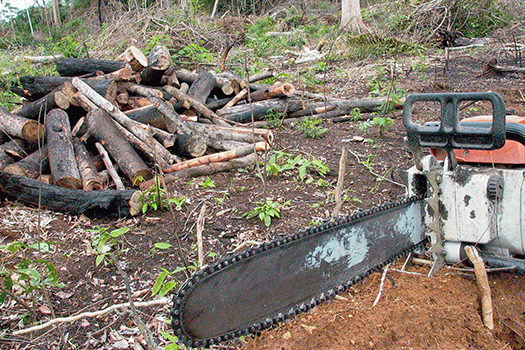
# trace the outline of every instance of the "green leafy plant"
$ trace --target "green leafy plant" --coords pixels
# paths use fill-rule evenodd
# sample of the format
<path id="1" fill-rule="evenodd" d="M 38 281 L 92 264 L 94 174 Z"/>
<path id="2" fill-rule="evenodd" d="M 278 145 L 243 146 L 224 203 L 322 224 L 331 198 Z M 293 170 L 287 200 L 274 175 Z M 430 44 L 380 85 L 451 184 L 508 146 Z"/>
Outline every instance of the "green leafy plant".
<path id="1" fill-rule="evenodd" d="M 81 52 L 82 44 L 79 42 L 75 41 L 71 35 L 67 35 L 54 44 L 53 45 L 54 50 L 52 51 L 57 51 L 67 57 L 77 58 Z"/>
<path id="2" fill-rule="evenodd" d="M 172 58 L 175 63 L 179 63 L 180 59 L 184 59 L 193 62 L 209 63 L 213 61 L 213 55 L 205 48 L 194 43 L 193 43 L 186 46 L 179 50 L 172 52 Z"/>
<path id="3" fill-rule="evenodd" d="M 178 267 L 171 271 L 164 268 L 160 268 L 161 272 L 154 282 L 152 289 L 152 295 L 155 296 L 162 297 L 171 291 L 180 284 L 180 280 L 176 279 L 176 275 L 188 269 L 197 270 L 197 265 L 191 265 L 187 267 Z"/>
<path id="4" fill-rule="evenodd" d="M 95 259 L 96 266 L 99 266 L 116 246 L 120 243 L 120 238 L 125 234 L 130 231 L 130 228 L 126 227 L 115 229 L 110 231 L 108 227 L 100 227 L 93 230 L 87 230 L 98 234 L 92 239 L 92 247 L 94 247 L 97 254 L 96 261 Z"/>
<path id="5" fill-rule="evenodd" d="M 215 181 L 207 177 L 204 181 L 199 182 L 198 185 L 199 186 L 204 189 L 209 189 L 216 188 Z"/>
<path id="6" fill-rule="evenodd" d="M 318 125 L 322 122 L 322 119 L 313 117 L 302 120 L 298 125 L 298 128 L 306 137 L 316 139 L 322 137 L 328 130 L 327 128 L 323 128 Z"/>
<path id="7" fill-rule="evenodd" d="M 33 257 L 35 251 L 39 251 L 43 253 L 51 252 L 52 242 L 41 242 L 30 244 L 18 241 L 14 242 L 0 246 L 0 251 L 2 255 L 2 263 L 0 273 L 1 288 L 0 289 L 0 305 L 4 303 L 9 296 L 24 295 L 32 295 L 33 292 L 45 290 L 51 288 L 62 288 L 66 286 L 59 281 L 58 272 L 53 263 L 45 259 L 38 257 Z M 9 259 L 9 263 L 5 263 L 3 259 Z"/>
<path id="8" fill-rule="evenodd" d="M 154 47 L 159 45 L 163 45 L 167 46 L 172 45 L 172 41 L 168 34 L 162 33 L 163 34 L 159 34 L 152 37 L 147 44 L 145 49 L 144 50 L 147 55 Z"/>
<path id="9" fill-rule="evenodd" d="M 284 203 L 280 203 L 279 201 L 274 201 L 271 199 L 266 199 L 265 201 L 261 201 L 257 202 L 255 208 L 248 212 L 242 216 L 249 219 L 256 217 L 265 224 L 266 227 L 269 227 L 272 223 L 272 219 L 279 218 L 281 217 L 281 209 L 286 206 L 291 204 L 289 200 Z"/>
<path id="10" fill-rule="evenodd" d="M 294 173 L 297 171 L 300 180 L 303 180 L 310 171 L 320 176 L 324 177 L 330 170 L 323 160 L 312 158 L 305 158 L 300 154 L 296 155 L 280 151 L 274 151 L 265 166 L 265 172 L 267 176 L 274 176 L 289 173 Z"/>
<path id="11" fill-rule="evenodd" d="M 373 119 L 365 121 L 359 126 L 360 130 L 362 130 L 366 132 L 371 127 L 375 127 L 379 128 L 380 136 L 381 137 L 383 137 L 385 131 L 389 129 L 394 123 L 393 119 L 389 117 L 374 117 Z"/>
<path id="12" fill-rule="evenodd" d="M 154 179 L 154 184 L 144 191 L 141 195 L 140 199 L 142 204 L 141 210 L 144 215 L 148 210 L 163 210 L 167 209 L 170 203 L 175 205 L 176 210 L 181 210 L 184 205 L 189 202 L 187 197 L 183 196 L 176 198 L 168 197 L 166 191 L 160 184 L 160 180 L 156 175 Z"/>
<path id="13" fill-rule="evenodd" d="M 362 117 L 361 112 L 359 108 L 353 108 L 349 115 L 350 116 L 352 121 L 356 122 L 360 120 Z"/>
<path id="14" fill-rule="evenodd" d="M 268 122 L 267 128 L 273 129 L 281 126 L 284 113 L 276 111 L 276 109 L 275 108 L 271 108 L 271 109 L 267 111 L 266 115 L 263 116 L 263 119 Z"/>

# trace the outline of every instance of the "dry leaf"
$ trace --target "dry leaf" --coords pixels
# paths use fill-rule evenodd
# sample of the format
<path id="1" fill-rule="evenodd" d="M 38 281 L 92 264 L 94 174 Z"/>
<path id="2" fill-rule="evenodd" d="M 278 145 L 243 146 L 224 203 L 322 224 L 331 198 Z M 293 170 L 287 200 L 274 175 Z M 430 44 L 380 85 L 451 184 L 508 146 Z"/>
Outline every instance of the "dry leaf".
<path id="1" fill-rule="evenodd" d="M 43 305 L 39 307 L 39 312 L 43 314 L 44 315 L 51 315 L 51 311 L 49 307 L 45 305 Z"/>
<path id="2" fill-rule="evenodd" d="M 291 338 L 291 334 L 288 330 L 285 334 L 284 332 L 283 339 L 287 340 Z"/>

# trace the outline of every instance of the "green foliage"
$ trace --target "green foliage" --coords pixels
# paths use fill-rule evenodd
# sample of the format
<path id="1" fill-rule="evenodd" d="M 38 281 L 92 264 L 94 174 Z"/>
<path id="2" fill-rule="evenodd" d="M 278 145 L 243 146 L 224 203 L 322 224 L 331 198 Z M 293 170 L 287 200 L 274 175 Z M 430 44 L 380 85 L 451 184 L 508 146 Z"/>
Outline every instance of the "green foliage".
<path id="1" fill-rule="evenodd" d="M 157 35 L 153 36 L 147 44 L 144 50 L 146 55 L 149 54 L 152 49 L 156 46 L 161 45 L 168 46 L 172 45 L 172 41 L 170 37 L 166 34 L 162 33 Z"/>
<path id="2" fill-rule="evenodd" d="M 290 201 L 286 201 L 285 203 L 281 203 L 278 201 L 274 201 L 271 199 L 266 199 L 265 201 L 261 201 L 257 202 L 255 208 L 248 212 L 242 216 L 249 219 L 256 217 L 265 224 L 266 228 L 270 226 L 272 222 L 272 219 L 279 218 L 281 217 L 281 209 L 286 206 L 290 205 Z"/>
<path id="3" fill-rule="evenodd" d="M 209 189 L 216 188 L 215 181 L 207 177 L 204 181 L 199 182 L 198 185 L 199 186 L 204 189 Z"/>
<path id="4" fill-rule="evenodd" d="M 91 244 L 93 248 L 95 248 L 97 255 L 95 262 L 98 267 L 110 253 L 120 242 L 120 238 L 125 234 L 130 231 L 130 228 L 124 227 L 116 229 L 109 231 L 109 227 L 99 227 L 99 228 L 87 231 L 98 233 L 92 240 Z"/>
<path id="5" fill-rule="evenodd" d="M 0 245 L 0 250 L 2 258 L 0 268 L 0 279 L 3 289 L 0 293 L 0 304 L 1 306 L 10 294 L 30 296 L 34 291 L 40 291 L 51 288 L 62 288 L 66 286 L 59 281 L 58 272 L 53 263 L 45 259 L 38 257 L 34 257 L 34 252 L 49 253 L 52 247 L 53 242 L 41 242 L 30 244 L 18 241 L 13 242 L 5 245 Z"/>
<path id="6" fill-rule="evenodd" d="M 82 44 L 74 40 L 71 35 L 67 35 L 59 40 L 58 42 L 52 44 L 53 52 L 63 53 L 64 57 L 68 57 L 77 58 L 80 54 L 80 49 L 82 49 Z"/>
<path id="7" fill-rule="evenodd" d="M 308 138 L 316 139 L 322 137 L 328 130 L 327 128 L 323 128 L 318 125 L 322 122 L 322 119 L 316 117 L 313 117 L 302 120 L 298 125 L 298 129 Z"/>
<path id="8" fill-rule="evenodd" d="M 188 269 L 196 270 L 198 266 L 192 265 L 187 267 L 189 268 L 183 267 L 178 267 L 174 270 L 170 271 L 164 268 L 160 268 L 161 272 L 156 279 L 152 288 L 152 295 L 155 296 L 162 297 L 171 291 L 180 284 L 180 280 L 176 279 L 176 275 Z"/>
<path id="9" fill-rule="evenodd" d="M 213 61 L 213 56 L 211 52 L 203 47 L 193 43 L 186 46 L 179 50 L 172 51 L 172 58 L 175 63 L 179 63 L 181 59 L 190 62 L 209 63 Z"/>
<path id="10" fill-rule="evenodd" d="M 276 111 L 276 109 L 275 108 L 271 108 L 271 109 L 267 111 L 266 115 L 263 116 L 262 119 L 268 122 L 267 128 L 273 129 L 281 126 L 283 117 L 284 117 L 284 113 Z"/>
<path id="11" fill-rule="evenodd" d="M 154 177 L 155 183 L 142 193 L 140 199 L 142 203 L 141 211 L 144 215 L 148 210 L 158 211 L 156 210 L 163 210 L 167 209 L 170 204 L 174 204 L 176 209 L 177 210 L 181 210 L 184 204 L 186 204 L 188 201 L 187 197 L 183 196 L 177 198 L 167 197 L 166 191 L 160 184 L 160 179 L 156 176 Z"/>
<path id="12" fill-rule="evenodd" d="M 362 117 L 361 112 L 359 108 L 354 108 L 350 113 L 351 120 L 355 122 L 359 121 L 361 118 Z"/>
<path id="13" fill-rule="evenodd" d="M 305 158 L 300 154 L 296 155 L 279 151 L 274 151 L 265 166 L 265 171 L 267 176 L 275 176 L 289 173 L 292 174 L 298 174 L 300 181 L 304 180 L 308 173 L 312 172 L 322 177 L 324 177 L 330 170 L 322 160 L 313 158 Z"/>
<path id="14" fill-rule="evenodd" d="M 322 80 L 318 79 L 317 74 L 316 76 L 315 72 L 308 68 L 301 68 L 299 71 L 299 77 L 300 81 L 308 87 L 310 88 L 314 88 L 318 87 L 324 83 Z"/>
<path id="15" fill-rule="evenodd" d="M 466 37 L 484 37 L 492 31 L 513 22 L 513 16 L 518 14 L 513 14 L 507 3 L 503 1 L 489 0 L 460 0 L 455 2 L 451 10 L 456 16 L 455 23 L 458 26 L 454 29 L 462 32 Z"/>
<path id="16" fill-rule="evenodd" d="M 379 117 L 374 117 L 373 119 L 362 122 L 360 126 L 359 125 L 360 130 L 366 131 L 371 127 L 375 127 L 379 128 L 380 133 L 380 137 L 383 137 L 385 131 L 391 127 L 394 123 L 393 119 L 389 117 L 383 117 L 377 116 Z"/>
<path id="17" fill-rule="evenodd" d="M 373 34 L 363 34 L 356 36 L 346 36 L 346 43 L 349 45 L 348 56 L 357 59 L 363 59 L 371 57 L 379 58 L 387 56 L 393 56 L 406 53 L 411 54 L 421 54 L 426 50 L 423 46 L 396 38 L 392 37 L 385 37 Z"/>
<path id="18" fill-rule="evenodd" d="M 376 97 L 386 96 L 387 98 L 386 102 L 381 105 L 378 112 L 379 115 L 386 115 L 395 111 L 395 106 L 400 103 L 406 92 L 404 89 L 396 85 L 396 80 L 391 78 L 387 73 L 383 67 L 378 67 L 376 70 L 376 75 L 369 80 L 367 84 L 370 90 L 370 95 Z"/>

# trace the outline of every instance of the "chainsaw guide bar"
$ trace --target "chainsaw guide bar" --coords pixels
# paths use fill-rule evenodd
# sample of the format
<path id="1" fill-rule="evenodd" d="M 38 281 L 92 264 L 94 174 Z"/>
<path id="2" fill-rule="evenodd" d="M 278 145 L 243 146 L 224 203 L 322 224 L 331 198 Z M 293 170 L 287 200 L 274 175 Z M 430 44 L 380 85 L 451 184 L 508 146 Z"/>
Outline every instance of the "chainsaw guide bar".
<path id="1" fill-rule="evenodd" d="M 348 217 L 325 223 L 315 227 L 236 254 L 215 263 L 197 272 L 185 282 L 173 299 L 174 305 L 171 313 L 173 329 L 180 342 L 192 347 L 205 347 L 248 334 L 255 334 L 308 310 L 344 291 L 384 266 L 417 249 L 424 248 L 427 242 L 422 216 L 424 203 L 423 196 L 415 196 L 396 202 L 390 203 L 364 211 L 359 211 Z"/>

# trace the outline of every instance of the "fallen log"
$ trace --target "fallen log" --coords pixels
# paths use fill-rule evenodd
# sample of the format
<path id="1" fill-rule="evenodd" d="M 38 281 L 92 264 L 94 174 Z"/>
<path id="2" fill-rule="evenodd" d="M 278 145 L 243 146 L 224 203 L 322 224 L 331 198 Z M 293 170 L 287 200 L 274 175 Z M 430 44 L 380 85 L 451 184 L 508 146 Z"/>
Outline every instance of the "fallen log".
<path id="1" fill-rule="evenodd" d="M 82 182 L 75 155 L 69 119 L 67 113 L 60 109 L 54 109 L 48 113 L 46 121 L 46 134 L 48 155 L 51 173 L 55 185 L 72 189 L 78 189 L 82 188 Z"/>
<path id="2" fill-rule="evenodd" d="M 244 146 L 231 150 L 208 155 L 201 157 L 189 160 L 176 164 L 170 166 L 161 170 L 165 173 L 169 173 L 182 170 L 197 166 L 202 165 L 219 162 L 224 162 L 236 158 L 240 158 L 255 152 L 269 150 L 269 145 L 264 141 L 253 144 L 248 144 Z"/>
<path id="3" fill-rule="evenodd" d="M 70 77 L 79 76 L 92 73 L 96 73 L 97 71 L 101 71 L 105 73 L 110 73 L 125 67 L 127 63 L 120 61 L 89 59 L 67 58 L 62 58 L 56 62 L 56 68 L 58 72 L 61 76 L 68 76 Z"/>
<path id="4" fill-rule="evenodd" d="M 293 95 L 295 91 L 295 89 L 293 85 L 289 83 L 284 83 L 282 84 L 274 85 L 268 88 L 263 90 L 259 90 L 252 92 L 249 96 L 251 102 L 255 102 L 269 99 L 285 97 L 289 97 Z"/>
<path id="5" fill-rule="evenodd" d="M 211 120 L 215 124 L 225 126 L 229 126 L 229 124 L 211 110 L 205 106 L 202 102 L 198 101 L 191 97 L 186 94 L 181 93 L 179 90 L 171 86 L 165 86 L 163 89 L 171 95 L 175 97 L 178 101 L 183 102 L 186 100 L 190 102 L 192 108 L 193 108 L 205 118 Z"/>
<path id="6" fill-rule="evenodd" d="M 275 75 L 274 71 L 268 70 L 249 76 L 248 82 L 251 83 L 262 80 L 270 78 L 273 78 Z"/>
<path id="7" fill-rule="evenodd" d="M 215 86 L 216 82 L 215 74 L 209 72 L 205 72 L 200 74 L 197 78 L 192 84 L 187 94 L 191 98 L 197 101 L 203 105 L 205 104 L 206 100 Z"/>
<path id="8" fill-rule="evenodd" d="M 73 190 L 47 184 L 40 181 L 0 171 L 0 189 L 4 194 L 25 204 L 61 212 L 65 212 L 74 215 L 84 214 L 90 216 L 104 216 L 113 215 L 117 216 L 126 215 L 138 215 L 142 206 L 141 197 L 142 192 L 137 190 L 117 191 L 93 191 Z"/>
<path id="9" fill-rule="evenodd" d="M 6 166 L 3 171 L 7 173 L 14 174 L 35 179 L 39 177 L 40 175 L 49 171 L 49 163 L 47 153 L 47 149 L 46 144 L 39 149 L 35 151 L 24 158 L 12 164 Z"/>
<path id="10" fill-rule="evenodd" d="M 133 94 L 134 94 L 146 97 L 152 97 L 163 98 L 164 96 L 163 92 L 161 90 L 155 89 L 152 88 L 147 86 L 131 83 L 121 83 L 120 86 Z"/>
<path id="11" fill-rule="evenodd" d="M 206 141 L 203 137 L 196 135 L 192 135 L 178 134 L 175 141 L 174 147 L 176 152 L 180 155 L 188 158 L 192 158 L 201 157 L 205 153 L 207 149 L 207 145 Z"/>
<path id="12" fill-rule="evenodd" d="M 242 89 L 241 91 L 226 103 L 223 107 L 223 109 L 227 109 L 232 107 L 237 103 L 248 95 L 248 89 Z"/>
<path id="13" fill-rule="evenodd" d="M 230 97 L 226 98 L 213 100 L 214 99 L 208 99 L 206 102 L 206 108 L 207 106 L 210 110 L 214 110 L 222 108 L 230 101 L 233 99 Z"/>
<path id="14" fill-rule="evenodd" d="M 54 54 L 56 55 L 40 56 L 22 56 L 22 57 L 26 62 L 31 63 L 39 63 L 44 64 L 56 62 L 58 60 L 64 57 L 64 55 L 62 54 Z"/>
<path id="15" fill-rule="evenodd" d="M 125 187 L 121 179 L 112 163 L 108 153 L 105 149 L 101 144 L 97 142 L 97 143 L 94 144 L 98 151 L 101 156 L 108 173 L 112 179 L 115 184 L 117 190 L 125 190 Z"/>
<path id="16" fill-rule="evenodd" d="M 129 118 L 138 122 L 152 126 L 153 126 L 159 129 L 166 130 L 166 118 L 156 107 L 152 105 L 141 107 L 135 109 L 129 110 L 124 112 Z"/>
<path id="17" fill-rule="evenodd" d="M 108 101 L 98 94 L 92 89 L 77 78 L 74 78 L 72 82 L 75 87 L 84 95 L 96 105 L 110 114 L 114 119 L 153 149 L 159 156 L 169 163 L 174 163 L 177 159 L 162 146 L 158 141 L 153 138 L 153 136 L 146 125 L 137 122 L 131 119 Z"/>
<path id="18" fill-rule="evenodd" d="M 125 66 L 125 67 L 110 73 L 105 74 L 97 75 L 89 79 L 92 80 L 109 80 L 117 82 L 127 81 L 131 81 L 132 80 L 137 81 L 137 79 L 133 74 L 131 67 L 127 66 Z"/>
<path id="19" fill-rule="evenodd" d="M 90 191 L 94 190 L 99 191 L 104 189 L 103 183 L 99 177 L 96 168 L 90 155 L 85 146 L 77 137 L 73 139 L 74 150 L 82 182 L 82 187 L 84 191 Z"/>
<path id="20" fill-rule="evenodd" d="M 336 109 L 337 107 L 338 106 L 326 104 L 328 105 L 321 107 L 311 107 L 291 113 L 287 114 L 287 118 L 296 118 L 306 116 L 311 116 L 313 115 L 325 113 Z"/>
<path id="21" fill-rule="evenodd" d="M 183 69 L 181 70 L 176 70 L 176 75 L 179 81 L 190 85 L 194 83 L 194 81 L 198 78 L 199 74 L 195 73 Z M 220 89 L 226 95 L 231 95 L 235 92 L 230 81 L 227 79 L 216 76 L 216 87 Z"/>
<path id="22" fill-rule="evenodd" d="M 37 121 L 28 119 L 18 115 L 13 114 L 9 112 L 4 108 L 0 107 L 0 131 L 14 137 L 23 139 L 29 142 L 35 143 L 39 140 L 43 138 L 44 127 Z"/>
<path id="23" fill-rule="evenodd" d="M 136 150 L 144 156 L 148 158 L 153 164 L 157 163 L 161 166 L 166 166 L 169 164 L 165 160 L 157 156 L 153 150 L 147 145 L 126 129 L 118 123 L 115 123 L 116 126 L 135 150 Z"/>
<path id="24" fill-rule="evenodd" d="M 188 126 L 201 135 L 213 138 L 219 140 L 228 140 L 248 143 L 252 143 L 265 140 L 271 144 L 273 141 L 273 133 L 267 129 L 258 129 L 234 127 L 225 127 L 208 124 L 189 122 Z"/>
<path id="25" fill-rule="evenodd" d="M 234 169 L 239 168 L 245 168 L 254 165 L 257 159 L 256 152 L 244 157 L 232 159 L 224 162 L 211 163 L 190 168 L 167 174 L 163 178 L 165 183 L 167 184 L 181 178 L 193 177 L 207 175 Z M 141 188 L 144 189 L 150 188 L 154 183 L 154 181 L 150 180 L 141 184 Z"/>
<path id="26" fill-rule="evenodd" d="M 23 140 L 18 139 L 14 139 L 11 141 L 7 142 L 0 145 L 0 170 L 4 168 L 8 165 L 14 163 L 17 159 L 25 157 L 29 153 L 33 152 L 36 144 L 27 142 Z"/>
<path id="27" fill-rule="evenodd" d="M 249 104 L 240 105 L 234 106 L 228 109 L 223 109 L 217 112 L 221 118 L 240 123 L 249 123 L 252 119 L 252 112 L 254 120 L 259 120 L 264 116 L 271 112 L 286 113 L 294 112 L 303 108 L 303 104 L 300 100 L 284 99 L 274 99 L 270 100 L 266 100 Z"/>
<path id="28" fill-rule="evenodd" d="M 121 170 L 130 180 L 133 185 L 137 184 L 141 181 L 150 179 L 152 175 L 148 167 L 136 152 L 115 124 L 115 123 L 105 111 L 98 109 L 88 113 L 86 118 L 88 125 L 88 130 L 89 134 L 97 139 L 106 148 Z"/>
<path id="29" fill-rule="evenodd" d="M 161 81 L 164 74 L 172 64 L 171 56 L 168 49 L 165 46 L 160 45 L 153 47 L 148 56 L 148 66 L 143 69 L 141 75 L 141 83 L 146 85 L 157 86 L 161 85 Z"/>
<path id="30" fill-rule="evenodd" d="M 139 72 L 143 70 L 148 64 L 148 59 L 139 49 L 134 46 L 130 46 L 121 54 L 117 58 L 117 60 L 125 62 L 129 64 L 134 72 Z"/>
<path id="31" fill-rule="evenodd" d="M 63 107 L 66 109 L 70 106 L 64 104 L 70 101 L 64 101 L 60 98 L 64 96 L 61 92 L 61 87 L 57 87 L 52 91 L 35 101 L 26 104 L 20 109 L 16 112 L 19 116 L 43 122 L 45 114 L 51 110 L 59 107 L 60 109 L 59 104 Z M 55 98 L 55 93 L 60 92 L 57 100 L 59 103 L 57 105 Z"/>

